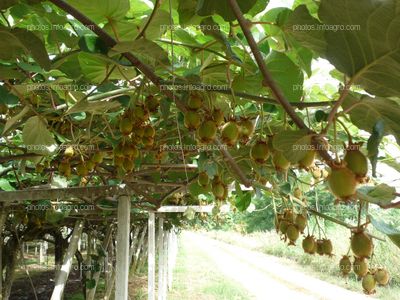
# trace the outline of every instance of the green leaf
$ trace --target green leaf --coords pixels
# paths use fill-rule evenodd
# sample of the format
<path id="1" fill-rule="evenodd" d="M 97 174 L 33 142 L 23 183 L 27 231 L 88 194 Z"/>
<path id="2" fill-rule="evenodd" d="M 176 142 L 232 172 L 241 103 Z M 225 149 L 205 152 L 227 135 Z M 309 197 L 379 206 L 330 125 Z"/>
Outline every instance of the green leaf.
<path id="1" fill-rule="evenodd" d="M 376 178 L 376 170 L 378 158 L 379 150 L 379 146 L 384 136 L 384 122 L 380 119 L 374 126 L 372 132 L 372 133 L 369 138 L 367 143 L 368 157 L 371 163 L 372 167 L 372 176 Z"/>
<path id="2" fill-rule="evenodd" d="M 13 191 L 16 189 L 12 186 L 11 186 L 8 180 L 4 178 L 0 178 L 0 189 L 4 191 Z"/>
<path id="3" fill-rule="evenodd" d="M 124 18 L 130 8 L 129 0 L 98 0 L 94 1 L 84 0 L 86 1 L 78 0 L 68 0 L 67 2 L 89 18 L 96 23 L 100 23 L 111 20 L 120 20 Z"/>
<path id="4" fill-rule="evenodd" d="M 369 214 L 369 218 L 374 227 L 379 231 L 387 235 L 392 242 L 398 247 L 400 248 L 400 230 L 396 229 L 391 225 L 384 222 L 383 220 L 375 218 Z"/>
<path id="5" fill-rule="evenodd" d="M 283 92 L 287 99 L 292 102 L 296 102 L 300 100 L 302 96 L 303 92 L 303 85 L 304 77 L 303 73 L 299 67 L 294 64 L 292 60 L 291 60 L 283 53 L 275 51 L 272 51 L 267 57 L 265 62 L 267 67 L 271 74 L 274 79 Z"/>
<path id="6" fill-rule="evenodd" d="M 400 95 L 400 86 L 397 81 L 400 76 L 400 36 L 399 31 L 400 23 L 399 0 L 388 0 L 384 1 L 366 0 L 355 1 L 345 0 L 321 0 L 319 12 L 319 17 L 325 25 L 332 27 L 324 32 L 327 43 L 326 57 L 337 69 L 353 79 L 353 83 L 362 86 L 371 94 L 384 97 Z"/>
<path id="7" fill-rule="evenodd" d="M 41 118 L 37 116 L 33 116 L 27 120 L 24 126 L 22 133 L 22 139 L 24 144 L 28 149 L 30 153 L 34 153 L 41 154 L 45 155 L 53 153 L 56 149 L 57 145 L 52 135 L 48 129 L 46 124 Z"/>
<path id="8" fill-rule="evenodd" d="M 26 106 L 20 111 L 20 112 L 11 118 L 7 120 L 3 130 L 2 135 L 5 135 L 10 128 L 16 123 L 24 117 L 30 110 L 30 108 Z"/>
<path id="9" fill-rule="evenodd" d="M 19 55 L 25 52 L 25 48 L 16 36 L 10 32 L 7 28 L 0 27 L 0 41 L 1 39 L 0 48 L 0 59 L 9 60 L 11 60 L 15 58 Z"/>
<path id="10" fill-rule="evenodd" d="M 198 15 L 203 16 L 210 16 L 214 14 L 217 14 L 223 17 L 225 21 L 232 21 L 237 20 L 231 8 L 228 0 L 221 0 L 217 1 L 213 0 L 198 0 L 197 7 L 196 11 Z M 243 13 L 246 13 L 256 4 L 257 0 L 237 0 L 238 5 Z"/>
<path id="11" fill-rule="evenodd" d="M 88 289 L 92 289 L 96 286 L 96 282 L 95 279 L 87 279 L 86 282 L 86 288 Z"/>
<path id="12" fill-rule="evenodd" d="M 279 151 L 282 151 L 286 159 L 293 163 L 297 163 L 298 162 L 305 157 L 306 153 L 312 148 L 311 141 L 311 135 L 308 134 L 307 130 L 299 130 L 295 131 L 289 130 L 284 130 L 275 135 L 273 139 L 273 148 Z"/>
<path id="13" fill-rule="evenodd" d="M 126 42 L 120 42 L 111 49 L 120 53 L 128 52 L 132 52 L 142 57 L 142 58 L 146 58 L 146 61 L 150 61 L 154 65 L 158 62 L 162 64 L 169 64 L 168 53 L 156 43 L 146 39 L 142 38 L 134 41 Z"/>
<path id="14" fill-rule="evenodd" d="M 345 109 L 353 107 L 349 113 L 352 123 L 359 128 L 371 133 L 373 133 L 374 127 L 377 122 L 381 120 L 384 126 L 384 130 L 385 134 L 393 134 L 395 137 L 398 144 L 400 145 L 400 125 L 399 121 L 400 117 L 400 105 L 396 102 L 392 100 L 381 98 L 376 98 L 364 97 L 363 99 L 359 100 L 353 96 L 349 95 L 345 100 L 342 106 Z"/>
<path id="15" fill-rule="evenodd" d="M 33 58 L 43 69 L 47 70 L 51 70 L 51 62 L 48 54 L 44 44 L 36 35 L 31 32 L 24 29 L 18 28 L 13 28 L 12 32 L 19 40 L 21 44 L 25 47 L 27 53 L 29 53 Z"/>
<path id="16" fill-rule="evenodd" d="M 19 98 L 16 96 L 10 93 L 4 86 L 0 86 L 0 104 L 4 104 L 11 105 L 17 104 L 19 102 Z"/>
<path id="17" fill-rule="evenodd" d="M 365 186 L 358 189 L 357 192 L 357 196 L 362 200 L 379 205 L 384 206 L 389 204 L 394 200 L 396 196 L 395 195 L 396 189 L 386 184 L 380 184 L 378 185 L 373 187 L 369 186 Z"/>
<path id="18" fill-rule="evenodd" d="M 300 44 L 304 47 L 312 50 L 318 54 L 324 54 L 327 46 L 324 36 L 324 30 L 317 30 L 317 28 L 322 25 L 319 21 L 311 16 L 306 6 L 304 5 L 300 5 L 291 13 L 286 22 L 283 29 L 286 35 L 296 40 Z"/>
<path id="19" fill-rule="evenodd" d="M 84 52 L 80 52 L 78 56 L 79 63 L 83 73 L 85 77 L 95 83 L 101 83 L 111 71 L 111 75 L 109 77 L 110 80 L 115 79 L 122 79 L 131 78 L 135 77 L 136 73 L 135 68 L 122 66 L 118 64 L 114 61 L 107 57 L 99 54 L 93 54 Z"/>
<path id="20" fill-rule="evenodd" d="M 89 101 L 86 99 L 80 101 L 75 104 L 70 108 L 68 110 L 65 114 L 67 115 L 69 114 L 81 112 L 89 112 L 93 114 L 102 114 L 108 111 L 109 110 L 114 109 L 120 107 L 120 103 L 116 101 L 110 100 L 109 99 L 97 101 Z"/>
<path id="21" fill-rule="evenodd" d="M 236 196 L 235 201 L 235 205 L 238 210 L 242 212 L 246 210 L 249 206 L 251 203 L 251 193 L 249 192 L 245 192 L 240 196 Z"/>
<path id="22" fill-rule="evenodd" d="M 105 44 L 102 39 L 95 35 L 83 35 L 79 40 L 78 44 L 81 50 L 86 52 L 93 53 L 100 53 L 107 54 L 108 50 L 108 48 Z"/>

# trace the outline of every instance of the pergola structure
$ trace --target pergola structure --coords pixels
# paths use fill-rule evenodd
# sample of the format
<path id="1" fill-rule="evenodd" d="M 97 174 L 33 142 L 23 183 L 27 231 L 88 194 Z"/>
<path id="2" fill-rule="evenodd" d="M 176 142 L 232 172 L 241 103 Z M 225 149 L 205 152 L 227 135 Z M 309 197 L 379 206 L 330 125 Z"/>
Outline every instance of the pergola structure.
<path id="1" fill-rule="evenodd" d="M 192 177 L 185 182 L 176 183 L 165 180 L 156 183 L 152 182 L 147 178 L 151 173 L 156 171 L 161 173 L 165 170 L 185 168 L 189 172 L 198 168 L 193 165 L 160 165 L 158 166 L 150 166 L 130 175 L 125 184 L 115 185 L 89 186 L 81 187 L 55 188 L 43 186 L 14 191 L 0 192 L 0 202 L 3 206 L 3 215 L 26 204 L 26 201 L 52 200 L 56 199 L 64 203 L 75 204 L 91 204 L 94 209 L 90 211 L 76 211 L 69 214 L 63 222 L 74 228 L 70 237 L 68 248 L 65 253 L 60 271 L 56 275 L 54 288 L 51 299 L 61 299 L 72 265 L 73 258 L 83 231 L 85 220 L 93 222 L 106 220 L 100 215 L 104 208 L 99 205 L 100 201 L 106 199 L 112 203 L 115 202 L 115 207 L 106 209 L 111 211 L 107 218 L 113 220 L 117 220 L 116 257 L 115 288 L 115 299 L 128 299 L 128 280 L 130 261 L 132 254 L 132 247 L 130 240 L 138 239 L 138 232 L 131 238 L 132 215 L 138 210 L 143 218 L 148 218 L 148 276 L 149 299 L 155 299 L 156 221 L 156 214 L 159 220 L 158 235 L 159 265 L 159 299 L 166 299 L 167 277 L 172 278 L 170 272 L 163 267 L 166 262 L 171 270 L 171 262 L 168 262 L 166 253 L 171 252 L 171 244 L 176 242 L 176 237 L 172 234 L 167 234 L 163 228 L 164 221 L 163 214 L 169 213 L 185 212 L 188 206 L 162 206 L 163 201 L 175 193 L 185 190 L 188 184 L 196 180 L 197 176 Z M 195 212 L 211 212 L 212 206 L 191 206 Z M 4 219 L 0 227 L 2 233 L 4 224 Z M 108 232 L 105 242 L 110 239 Z"/>

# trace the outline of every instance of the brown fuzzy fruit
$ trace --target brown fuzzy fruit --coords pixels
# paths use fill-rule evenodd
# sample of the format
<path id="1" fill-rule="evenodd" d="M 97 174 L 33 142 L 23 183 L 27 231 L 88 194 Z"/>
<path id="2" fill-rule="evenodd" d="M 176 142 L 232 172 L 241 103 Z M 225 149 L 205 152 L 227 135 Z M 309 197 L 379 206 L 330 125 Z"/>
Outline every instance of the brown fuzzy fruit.
<path id="1" fill-rule="evenodd" d="M 207 187 L 209 183 L 209 177 L 207 173 L 205 172 L 201 172 L 200 174 L 199 172 L 198 180 L 198 184 L 203 187 Z"/>
<path id="2" fill-rule="evenodd" d="M 144 127 L 143 137 L 149 137 L 154 138 L 155 134 L 155 128 L 150 125 L 148 125 Z"/>
<path id="3" fill-rule="evenodd" d="M 300 188 L 297 187 L 293 192 L 293 196 L 297 198 L 297 199 L 301 199 L 303 195 L 303 194 Z"/>
<path id="4" fill-rule="evenodd" d="M 363 289 L 364 287 L 364 292 L 367 294 L 371 294 L 375 293 L 376 281 L 374 277 L 370 272 L 363 277 L 362 284 Z"/>
<path id="5" fill-rule="evenodd" d="M 149 113 L 147 109 L 143 106 L 138 105 L 134 107 L 133 110 L 132 115 L 133 113 L 133 118 L 136 122 L 137 123 L 142 123 L 148 120 L 149 118 Z"/>
<path id="6" fill-rule="evenodd" d="M 58 169 L 59 173 L 65 176 L 65 177 L 69 177 L 71 174 L 71 167 L 69 161 L 63 161 L 59 164 Z"/>
<path id="7" fill-rule="evenodd" d="M 242 119 L 239 123 L 240 138 L 243 143 L 247 143 L 251 135 L 253 134 L 254 130 L 254 126 L 253 122 L 249 119 Z"/>
<path id="8" fill-rule="evenodd" d="M 290 245 L 295 245 L 295 241 L 299 238 L 299 234 L 300 234 L 298 229 L 295 225 L 291 224 L 287 227 L 286 235 L 290 241 Z"/>
<path id="9" fill-rule="evenodd" d="M 201 117 L 197 112 L 191 111 L 187 111 L 184 115 L 184 126 L 190 130 L 194 130 L 198 128 L 201 124 Z"/>
<path id="10" fill-rule="evenodd" d="M 207 120 L 201 124 L 197 131 L 197 133 L 199 140 L 203 143 L 209 143 L 213 141 L 215 139 L 217 131 L 217 127 L 214 121 L 210 120 Z"/>
<path id="11" fill-rule="evenodd" d="M 218 127 L 219 126 L 224 122 L 224 114 L 222 110 L 218 109 L 214 109 L 214 111 L 212 113 L 212 118 Z"/>
<path id="12" fill-rule="evenodd" d="M 119 127 L 120 132 L 124 135 L 129 135 L 132 131 L 133 127 L 133 123 L 132 122 L 128 117 L 125 117 L 120 120 Z"/>
<path id="13" fill-rule="evenodd" d="M 123 165 L 122 165 L 125 171 L 130 172 L 133 170 L 134 166 L 134 161 L 129 158 L 125 158 L 123 161 Z"/>
<path id="14" fill-rule="evenodd" d="M 124 162 L 124 157 L 122 156 L 123 157 L 119 156 L 115 156 L 114 159 L 114 166 L 118 167 L 122 167 Z"/>
<path id="15" fill-rule="evenodd" d="M 373 243 L 371 238 L 362 230 L 354 233 L 351 238 L 351 248 L 355 256 L 363 258 L 367 258 L 370 257 L 373 251 Z"/>
<path id="16" fill-rule="evenodd" d="M 366 177 L 368 170 L 368 161 L 366 157 L 361 151 L 357 150 L 347 149 L 346 152 L 346 156 L 345 154 L 344 160 L 347 164 L 347 168 L 351 170 L 356 176 L 358 180 L 362 181 L 362 179 Z"/>
<path id="17" fill-rule="evenodd" d="M 345 276 L 349 274 L 352 268 L 352 264 L 350 259 L 348 255 L 347 257 L 346 255 L 342 257 L 339 263 L 339 268 L 341 273 Z"/>
<path id="18" fill-rule="evenodd" d="M 343 166 L 333 167 L 330 174 L 328 178 L 328 184 L 331 191 L 337 198 L 337 199 L 347 201 L 353 197 L 356 191 L 357 183 L 356 176 L 352 171 L 347 168 Z"/>
<path id="19" fill-rule="evenodd" d="M 226 196 L 227 192 L 227 188 L 226 185 L 219 181 L 217 182 L 213 182 L 212 185 L 212 192 L 216 199 L 219 200 L 224 200 Z"/>
<path id="20" fill-rule="evenodd" d="M 92 160 L 88 160 L 87 162 L 86 160 L 86 167 L 88 171 L 88 172 L 92 172 L 94 170 L 95 164 Z"/>
<path id="21" fill-rule="evenodd" d="M 313 165 L 316 153 L 316 151 L 314 150 L 311 150 L 307 151 L 305 156 L 299 161 L 299 167 L 303 169 L 307 169 L 311 167 Z"/>
<path id="22" fill-rule="evenodd" d="M 150 112 L 156 112 L 159 106 L 160 102 L 160 101 L 159 97 L 151 95 L 148 95 L 145 100 L 145 105 L 146 109 Z"/>
<path id="23" fill-rule="evenodd" d="M 302 246 L 303 249 L 305 253 L 314 254 L 315 252 L 316 246 L 316 242 L 314 237 L 309 235 L 307 237 L 303 239 Z"/>
<path id="24" fill-rule="evenodd" d="M 333 246 L 331 240 L 327 239 L 323 239 L 321 247 L 322 247 L 323 254 L 325 255 L 332 256 Z"/>
<path id="25" fill-rule="evenodd" d="M 285 220 L 281 220 L 279 224 L 279 230 L 282 234 L 286 234 L 287 232 L 287 230 L 290 225 L 290 223 Z"/>
<path id="26" fill-rule="evenodd" d="M 37 164 L 35 167 L 35 172 L 40 173 L 42 173 L 44 170 L 44 166 L 41 164 Z"/>
<path id="27" fill-rule="evenodd" d="M 222 141 L 229 146 L 231 146 L 235 145 L 239 137 L 239 128 L 235 121 L 231 121 L 227 123 L 222 127 L 221 136 Z"/>
<path id="28" fill-rule="evenodd" d="M 322 239 L 318 239 L 316 242 L 317 247 L 316 248 L 316 252 L 320 255 L 324 255 L 323 242 L 323 240 Z"/>
<path id="29" fill-rule="evenodd" d="M 270 154 L 268 146 L 266 142 L 261 140 L 259 140 L 251 147 L 250 154 L 251 157 L 256 163 L 261 164 L 265 163 L 268 158 Z"/>
<path id="30" fill-rule="evenodd" d="M 97 152 L 91 157 L 91 161 L 92 161 L 97 164 L 98 164 L 102 163 L 105 155 L 105 153 L 100 151 L 98 152 Z"/>
<path id="31" fill-rule="evenodd" d="M 86 163 L 84 162 L 79 163 L 76 167 L 76 172 L 78 176 L 83 176 L 81 177 L 87 176 L 89 172 L 86 166 Z"/>
<path id="32" fill-rule="evenodd" d="M 305 228 L 306 228 L 307 224 L 307 219 L 304 215 L 300 214 L 297 214 L 296 219 L 295 217 L 295 222 L 294 222 L 296 226 L 299 230 L 302 234 L 303 233 Z"/>
<path id="33" fill-rule="evenodd" d="M 188 105 L 189 109 L 193 110 L 197 110 L 201 108 L 203 103 L 203 101 L 200 95 L 196 94 L 191 94 L 188 100 Z"/>
<path id="34" fill-rule="evenodd" d="M 360 258 L 356 257 L 354 262 L 353 265 L 353 270 L 356 275 L 360 278 L 364 277 L 368 272 L 369 267 L 367 262 L 364 258 Z"/>
<path id="35" fill-rule="evenodd" d="M 375 279 L 378 284 L 382 286 L 386 286 L 388 284 L 389 280 L 389 275 L 386 269 L 380 268 L 374 273 L 374 275 Z"/>
<path id="36" fill-rule="evenodd" d="M 290 165 L 290 161 L 289 161 L 284 157 L 283 152 L 279 151 L 275 151 L 273 154 L 273 162 L 274 166 L 277 171 L 285 171 L 289 169 Z"/>

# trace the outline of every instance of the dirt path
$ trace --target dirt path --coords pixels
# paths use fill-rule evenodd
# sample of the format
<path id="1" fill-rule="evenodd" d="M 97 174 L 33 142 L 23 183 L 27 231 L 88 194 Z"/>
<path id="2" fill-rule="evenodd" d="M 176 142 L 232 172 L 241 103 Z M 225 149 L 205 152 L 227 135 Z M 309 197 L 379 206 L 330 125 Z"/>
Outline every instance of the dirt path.
<path id="1" fill-rule="evenodd" d="M 258 299 L 262 300 L 279 298 L 285 300 L 293 299 L 300 300 L 307 299 L 330 300 L 345 299 L 354 300 L 371 299 L 371 298 L 361 294 L 350 291 L 302 273 L 293 269 L 281 262 L 278 258 L 242 248 L 214 240 L 198 233 L 188 232 L 183 233 L 183 242 L 202 250 L 210 259 L 210 268 L 214 266 L 227 277 L 241 285 L 253 296 L 251 299 Z"/>

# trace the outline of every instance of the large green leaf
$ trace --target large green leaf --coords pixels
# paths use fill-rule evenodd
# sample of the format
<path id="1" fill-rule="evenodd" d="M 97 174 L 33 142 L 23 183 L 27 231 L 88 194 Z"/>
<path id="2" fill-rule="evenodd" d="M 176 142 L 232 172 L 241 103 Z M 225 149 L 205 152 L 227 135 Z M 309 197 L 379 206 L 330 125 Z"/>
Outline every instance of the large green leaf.
<path id="1" fill-rule="evenodd" d="M 345 109 L 353 107 L 349 112 L 351 120 L 358 128 L 365 130 L 373 134 L 375 124 L 379 121 L 383 121 L 384 129 L 385 134 L 393 134 L 400 145 L 400 105 L 394 101 L 382 98 L 375 98 L 365 97 L 360 100 L 350 95 L 345 100 L 342 107 Z"/>
<path id="2" fill-rule="evenodd" d="M 94 21 L 99 23 L 111 20 L 120 20 L 124 18 L 130 8 L 129 0 L 84 0 L 86 1 L 78 0 L 68 0 L 67 2 L 73 6 L 88 17 Z"/>
<path id="3" fill-rule="evenodd" d="M 45 155 L 53 153 L 56 149 L 57 145 L 51 133 L 47 128 L 45 121 L 38 116 L 33 116 L 27 120 L 24 126 L 22 133 L 22 139 L 24 144 L 27 148 L 30 153 L 44 154 Z"/>
<path id="4" fill-rule="evenodd" d="M 221 0 L 217 1 L 213 0 L 198 0 L 197 7 L 197 14 L 201 16 L 211 16 L 209 15 L 217 14 L 223 17 L 225 21 L 234 21 L 236 18 L 231 8 L 228 0 Z M 246 13 L 256 4 L 257 0 L 236 0 L 243 13 Z"/>
<path id="5" fill-rule="evenodd" d="M 112 72 L 108 79 L 131 79 L 136 76 L 136 70 L 132 67 L 128 67 L 122 66 L 118 64 L 114 61 L 107 57 L 102 55 L 82 52 L 83 53 L 79 53 L 78 58 L 80 66 L 85 77 L 95 83 L 99 83 L 103 81 L 110 72 Z"/>
<path id="6" fill-rule="evenodd" d="M 10 60 L 21 54 L 25 51 L 24 47 L 17 37 L 10 32 L 5 28 L 0 27 L 0 41 L 1 39 L 0 48 L 0 59 L 9 60 Z"/>
<path id="7" fill-rule="evenodd" d="M 400 230 L 399 230 L 395 228 L 391 225 L 386 223 L 382 220 L 372 217 L 374 216 L 369 215 L 369 218 L 374 227 L 379 231 L 387 235 L 390 239 L 396 246 L 400 248 Z"/>
<path id="8" fill-rule="evenodd" d="M 169 64 L 168 53 L 156 43 L 147 39 L 141 38 L 141 39 L 129 42 L 121 42 L 114 46 L 113 50 L 120 53 L 127 52 L 132 52 L 139 56 L 143 58 L 148 62 L 154 65 L 161 63 L 162 64 Z"/>
<path id="9" fill-rule="evenodd" d="M 379 205 L 384 206 L 389 204 L 395 199 L 395 195 L 396 189 L 386 184 L 379 184 L 379 185 L 371 187 L 372 186 L 364 186 L 358 189 L 357 192 L 357 196 L 358 196 L 360 200 L 362 200 Z"/>
<path id="10" fill-rule="evenodd" d="M 114 101 L 106 99 L 106 100 L 93 101 L 89 101 L 86 99 L 80 101 L 75 104 L 70 108 L 68 110 L 65 114 L 69 114 L 81 112 L 89 112 L 93 114 L 102 114 L 112 109 L 118 108 L 121 104 L 117 101 Z"/>
<path id="11" fill-rule="evenodd" d="M 22 45 L 24 45 L 27 54 L 30 54 L 35 61 L 45 70 L 50 70 L 51 64 L 48 53 L 42 40 L 37 37 L 36 35 L 31 32 L 24 29 L 14 28 L 12 32 L 19 40 Z"/>
<path id="12" fill-rule="evenodd" d="M 300 5 L 290 14 L 285 24 L 283 29 L 288 37 L 294 38 L 301 45 L 314 51 L 318 54 L 323 55 L 325 52 L 327 45 L 324 36 L 324 30 L 320 30 L 316 29 L 322 24 L 319 21 L 311 16 L 306 6 L 304 5 Z"/>
<path id="13" fill-rule="evenodd" d="M 282 151 L 286 159 L 294 163 L 298 162 L 305 157 L 306 153 L 311 149 L 311 135 L 308 134 L 307 130 L 295 130 L 297 131 L 289 130 L 283 130 L 273 137 L 273 148 L 279 151 Z"/>
<path id="14" fill-rule="evenodd" d="M 300 68 L 294 64 L 292 60 L 283 53 L 275 51 L 273 51 L 266 57 L 266 65 L 272 76 L 282 90 L 287 99 L 293 102 L 299 101 L 302 97 L 304 76 Z"/>
<path id="15" fill-rule="evenodd" d="M 373 0 L 338 0 L 334 1 L 328 0 L 322 0 L 320 6 L 319 17 L 326 26 L 325 37 L 327 42 L 326 57 L 337 69 L 352 78 L 355 84 L 363 86 L 369 93 L 379 96 L 400 96 L 400 86 L 398 80 L 400 76 L 400 4 L 398 0 L 377 1 Z"/>

